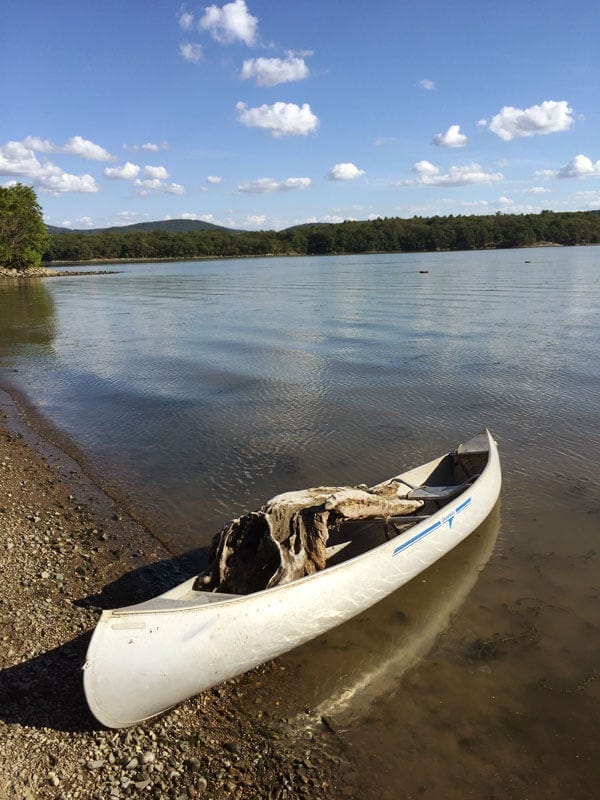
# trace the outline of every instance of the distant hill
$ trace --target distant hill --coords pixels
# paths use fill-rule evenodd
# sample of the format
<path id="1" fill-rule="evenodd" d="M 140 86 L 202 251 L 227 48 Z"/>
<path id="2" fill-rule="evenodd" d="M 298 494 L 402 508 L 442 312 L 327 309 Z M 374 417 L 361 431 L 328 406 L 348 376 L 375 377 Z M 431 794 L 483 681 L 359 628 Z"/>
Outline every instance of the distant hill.
<path id="1" fill-rule="evenodd" d="M 106 228 L 80 229 L 73 229 L 48 225 L 47 228 L 50 234 L 58 234 L 73 233 L 98 234 L 113 231 L 121 233 L 132 232 L 143 232 L 162 231 L 173 233 L 207 231 L 219 231 L 231 233 L 239 233 L 240 231 L 198 220 L 178 219 L 160 221 L 144 222 L 121 226 L 114 226 Z"/>
<path id="2" fill-rule="evenodd" d="M 593 212 L 556 212 L 545 210 L 538 214 L 495 214 L 376 219 L 368 221 L 302 225 L 282 231 L 237 231 L 198 221 L 178 220 L 144 223 L 101 230 L 63 233 L 52 235 L 43 259 L 47 262 L 76 262 L 87 261 L 179 259 L 308 255 L 486 250 L 522 247 L 600 245 L 600 209 Z"/>

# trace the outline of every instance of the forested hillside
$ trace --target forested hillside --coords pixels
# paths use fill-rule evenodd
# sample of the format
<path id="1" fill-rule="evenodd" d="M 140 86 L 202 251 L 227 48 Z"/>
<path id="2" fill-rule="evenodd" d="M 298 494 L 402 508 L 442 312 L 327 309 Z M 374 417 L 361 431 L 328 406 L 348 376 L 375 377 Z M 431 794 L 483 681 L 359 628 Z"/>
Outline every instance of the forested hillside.
<path id="1" fill-rule="evenodd" d="M 237 232 L 217 229 L 204 231 L 124 230 L 114 228 L 94 234 L 75 232 L 53 234 L 44 261 L 68 260 L 79 261 L 98 259 L 156 259 L 234 256 L 336 254 L 371 252 L 413 252 L 511 248 L 545 244 L 575 245 L 600 243 L 600 211 L 559 213 L 548 211 L 533 215 L 498 215 L 395 218 L 382 218 L 371 221 L 349 221 L 337 224 L 319 224 L 300 226 L 281 231 Z"/>
<path id="2" fill-rule="evenodd" d="M 153 231 L 178 232 L 194 232 L 210 230 L 217 231 L 224 231 L 235 234 L 235 230 L 201 220 L 185 219 L 170 219 L 164 220 L 134 223 L 117 227 L 113 226 L 107 228 L 73 229 L 48 225 L 48 232 L 52 234 L 76 234 L 96 235 L 114 231 L 122 233 L 131 232 L 148 232 Z"/>

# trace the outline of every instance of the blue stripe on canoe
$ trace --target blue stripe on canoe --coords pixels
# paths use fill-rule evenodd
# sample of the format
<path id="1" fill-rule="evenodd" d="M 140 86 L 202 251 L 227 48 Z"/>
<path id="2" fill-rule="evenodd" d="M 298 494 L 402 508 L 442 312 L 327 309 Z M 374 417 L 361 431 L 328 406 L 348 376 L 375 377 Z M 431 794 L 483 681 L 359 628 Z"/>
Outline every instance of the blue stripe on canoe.
<path id="1" fill-rule="evenodd" d="M 442 523 L 438 521 L 433 525 L 423 531 L 408 541 L 396 548 L 393 552 L 393 556 L 394 556 L 429 534 L 435 530 L 441 527 Z"/>
<path id="2" fill-rule="evenodd" d="M 469 497 L 469 498 L 456 508 L 456 513 L 458 513 L 468 506 L 471 502 L 471 497 Z"/>
<path id="3" fill-rule="evenodd" d="M 392 556 L 396 555 L 439 528 L 444 524 L 448 522 L 450 527 L 453 520 L 454 516 L 464 510 L 471 502 L 472 498 L 470 496 L 452 512 L 448 516 L 445 520 L 436 522 L 406 542 L 399 546 L 393 551 Z"/>

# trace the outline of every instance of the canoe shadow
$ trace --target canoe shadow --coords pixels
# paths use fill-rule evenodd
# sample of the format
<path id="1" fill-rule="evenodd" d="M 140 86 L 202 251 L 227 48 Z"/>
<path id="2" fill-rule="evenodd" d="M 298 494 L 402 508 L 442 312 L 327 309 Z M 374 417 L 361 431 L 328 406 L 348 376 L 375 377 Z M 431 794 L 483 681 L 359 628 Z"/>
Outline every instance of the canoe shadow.
<path id="1" fill-rule="evenodd" d="M 101 727 L 94 719 L 88 709 L 84 697 L 81 670 L 91 633 L 87 632 L 54 649 L 0 672 L 0 719 L 7 723 L 16 723 L 24 726 L 69 731 L 90 731 Z"/>
<path id="2" fill-rule="evenodd" d="M 175 557 L 140 567 L 125 573 L 114 581 L 104 586 L 99 593 L 92 594 L 73 602 L 77 606 L 94 608 L 100 610 L 108 610 L 146 601 L 170 589 L 202 571 L 208 563 L 209 548 L 198 548 Z"/>
<path id="3" fill-rule="evenodd" d="M 83 689 L 82 668 L 91 636 L 91 630 L 57 647 L 19 664 L 0 671 L 0 719 L 7 723 L 72 732 L 100 730 L 104 727 L 95 720 L 88 708 Z M 202 570 L 206 561 L 207 549 L 203 548 L 130 571 L 104 587 L 100 592 L 73 601 L 73 605 L 101 610 L 142 602 L 174 586 Z"/>

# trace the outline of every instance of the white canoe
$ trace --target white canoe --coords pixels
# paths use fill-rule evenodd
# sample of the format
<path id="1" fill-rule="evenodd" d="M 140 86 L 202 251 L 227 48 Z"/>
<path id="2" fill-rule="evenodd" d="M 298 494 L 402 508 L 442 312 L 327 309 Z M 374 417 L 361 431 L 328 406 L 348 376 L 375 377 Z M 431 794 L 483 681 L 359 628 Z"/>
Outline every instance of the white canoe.
<path id="1" fill-rule="evenodd" d="M 234 595 L 193 590 L 195 577 L 145 603 L 103 612 L 90 643 L 84 668 L 84 690 L 91 711 L 102 724 L 116 728 L 130 726 L 157 714 L 206 689 L 288 651 L 355 616 L 415 577 L 461 542 L 487 518 L 498 498 L 502 479 L 496 443 L 487 429 L 443 456 L 389 480 L 397 484 L 399 496 L 426 501 L 413 520 L 403 517 L 387 525 L 387 535 L 373 547 L 373 536 L 362 524 L 343 525 L 342 532 L 351 544 L 344 549 L 345 542 L 328 548 L 333 556 L 325 569 L 289 583 L 246 595 Z M 360 538 L 371 549 L 354 556 Z"/>

